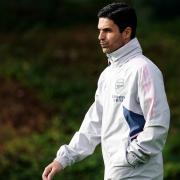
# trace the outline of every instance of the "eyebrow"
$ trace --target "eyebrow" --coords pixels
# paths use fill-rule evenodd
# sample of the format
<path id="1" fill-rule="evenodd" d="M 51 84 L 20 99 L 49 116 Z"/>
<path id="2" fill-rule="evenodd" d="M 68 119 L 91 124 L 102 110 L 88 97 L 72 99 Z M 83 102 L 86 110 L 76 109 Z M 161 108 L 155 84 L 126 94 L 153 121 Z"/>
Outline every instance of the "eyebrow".
<path id="1" fill-rule="evenodd" d="M 109 27 L 104 28 L 100 28 L 98 27 L 99 30 L 107 31 L 111 31 L 113 29 Z"/>

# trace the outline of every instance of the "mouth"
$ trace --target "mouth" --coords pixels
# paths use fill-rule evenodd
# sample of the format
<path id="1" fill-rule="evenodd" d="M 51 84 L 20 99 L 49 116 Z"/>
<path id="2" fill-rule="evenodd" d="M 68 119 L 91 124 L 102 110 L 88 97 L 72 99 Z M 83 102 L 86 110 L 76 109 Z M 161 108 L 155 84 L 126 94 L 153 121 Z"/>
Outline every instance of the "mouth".
<path id="1" fill-rule="evenodd" d="M 106 43 L 100 43 L 100 46 L 103 48 L 107 48 L 108 46 L 108 44 Z"/>

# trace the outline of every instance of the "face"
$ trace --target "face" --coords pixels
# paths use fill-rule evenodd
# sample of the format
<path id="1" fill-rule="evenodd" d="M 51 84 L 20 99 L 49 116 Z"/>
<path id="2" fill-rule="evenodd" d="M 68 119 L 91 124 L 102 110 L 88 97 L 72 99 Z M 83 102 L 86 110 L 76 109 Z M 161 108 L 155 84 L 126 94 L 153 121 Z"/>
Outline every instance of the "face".
<path id="1" fill-rule="evenodd" d="M 107 18 L 99 18 L 98 27 L 99 31 L 99 35 L 98 38 L 100 42 L 100 44 L 104 53 L 111 53 L 121 47 L 129 41 L 127 38 L 126 33 L 125 34 L 123 30 L 122 34 L 119 30 L 118 26 L 111 20 Z"/>

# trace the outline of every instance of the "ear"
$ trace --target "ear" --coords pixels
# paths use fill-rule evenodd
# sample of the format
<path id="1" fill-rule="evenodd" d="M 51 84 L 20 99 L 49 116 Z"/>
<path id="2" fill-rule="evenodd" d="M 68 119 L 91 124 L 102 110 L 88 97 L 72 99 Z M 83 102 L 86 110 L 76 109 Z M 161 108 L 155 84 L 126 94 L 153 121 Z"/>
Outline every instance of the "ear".
<path id="1" fill-rule="evenodd" d="M 126 27 L 122 33 L 122 35 L 123 39 L 127 42 L 130 41 L 131 37 L 132 29 L 131 27 Z"/>

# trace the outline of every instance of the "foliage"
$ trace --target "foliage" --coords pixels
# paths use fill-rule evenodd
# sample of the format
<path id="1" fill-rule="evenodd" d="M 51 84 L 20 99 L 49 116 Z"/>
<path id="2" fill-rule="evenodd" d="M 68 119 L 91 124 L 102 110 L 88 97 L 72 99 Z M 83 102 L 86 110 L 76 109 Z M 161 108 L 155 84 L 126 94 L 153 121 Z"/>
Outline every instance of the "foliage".
<path id="1" fill-rule="evenodd" d="M 16 135 L 15 130 L 11 126 L 7 130 L 15 131 L 12 134 L 11 139 L 4 144 L 4 149 L 5 150 L 1 151 L 0 162 L 1 169 L 0 170 L 1 179 L 5 179 L 14 180 L 16 179 L 21 180 L 27 179 L 28 180 L 35 180 L 41 179 L 41 175 L 43 171 L 44 164 L 48 164 L 52 160 L 55 155 L 60 142 L 64 143 L 70 140 L 66 135 L 59 132 L 64 131 L 63 127 L 64 127 L 63 123 L 59 118 L 53 119 L 51 124 L 44 133 L 40 134 L 36 133 L 32 133 L 31 135 L 23 137 L 19 135 Z M 102 161 L 100 157 L 100 151 L 96 153 L 96 156 L 87 159 L 86 162 L 82 162 L 83 166 L 79 165 L 73 168 L 68 168 L 61 174 L 58 176 L 64 179 L 74 179 L 74 175 L 76 174 L 76 177 L 86 177 L 86 170 L 90 171 L 97 168 L 97 170 L 89 174 L 89 179 L 93 179 L 99 169 L 96 167 L 102 167 Z M 102 172 L 98 174 L 102 176 Z"/>
<path id="2" fill-rule="evenodd" d="M 8 31 L 17 30 L 21 30 L 29 28 L 39 24 L 43 27 L 48 26 L 58 26 L 62 27 L 66 25 L 67 26 L 79 23 L 86 23 L 88 24 L 96 21 L 96 15 L 97 11 L 102 5 L 105 0 L 80 0 L 76 1 L 70 0 L 40 0 L 36 1 L 32 0 L 15 0 L 11 1 L 1 0 L 0 3 L 0 23 L 1 31 L 4 30 Z M 83 13 L 86 16 L 82 16 Z"/>
<path id="3" fill-rule="evenodd" d="M 178 19 L 180 15 L 179 10 L 180 1 L 178 0 L 170 0 L 172 1 L 166 0 L 160 1 L 154 0 L 150 0 L 148 1 L 142 1 L 143 3 L 144 4 L 151 7 L 153 10 L 153 19 L 157 19 L 154 17 L 158 17 L 158 19 L 164 20 L 168 20 L 173 19 L 178 17 Z"/>
<path id="4" fill-rule="evenodd" d="M 28 31 L 23 34 L 11 34 L 13 37 L 9 40 L 10 33 L 1 35 L 2 45 L 0 46 L 1 58 L 0 75 L 10 79 L 14 79 L 20 82 L 29 89 L 35 89 L 42 102 L 50 105 L 56 108 L 57 112 L 47 124 L 46 128 L 40 132 L 37 132 L 32 130 L 27 133 L 23 133 L 14 128 L 11 124 L 3 127 L 7 131 L 12 133 L 6 133 L 1 130 L 1 136 L 6 138 L 2 141 L 3 145 L 0 149 L 1 153 L 0 158 L 0 164 L 1 168 L 0 173 L 2 179 L 40 179 L 44 167 L 53 159 L 60 144 L 68 143 L 73 134 L 79 127 L 85 113 L 88 107 L 93 100 L 97 77 L 100 73 L 106 63 L 102 63 L 102 59 L 94 53 L 99 53 L 95 44 L 94 32 L 89 27 L 84 33 L 80 33 L 79 27 L 68 31 L 57 29 L 44 30 L 38 27 Z M 61 174 L 58 177 L 69 179 L 74 179 L 75 173 L 77 178 L 87 177 L 87 171 L 93 171 L 88 175 L 87 179 L 93 179 L 98 172 L 100 180 L 103 175 L 103 167 L 100 149 L 98 148 L 96 155 L 90 158 L 74 167 L 68 168 Z M 69 41 L 76 42 L 76 44 L 69 44 Z M 87 38 L 89 43 L 85 46 Z M 89 55 L 90 48 L 93 53 Z M 98 67 L 96 62 L 101 63 Z"/>
<path id="5" fill-rule="evenodd" d="M 179 0 L 170 0 L 172 1 L 166 0 L 148 0 L 150 1 L 140 0 L 138 1 L 132 0 L 75 0 L 77 1 L 71 0 L 37 0 L 39 1 L 31 0 L 25 0 L 27 1 L 19 0 L 15 0 L 11 1 L 1 0 L 0 3 L 0 24 L 1 30 L 7 30 L 11 31 L 16 29 L 20 30 L 29 28 L 39 24 L 43 27 L 51 26 L 60 27 L 72 25 L 79 23 L 84 23 L 88 24 L 96 21 L 96 15 L 98 10 L 107 3 L 124 1 L 134 6 L 141 11 L 146 11 L 146 15 L 150 9 L 153 19 L 154 20 L 160 19 L 166 20 L 172 19 L 179 16 Z"/>

